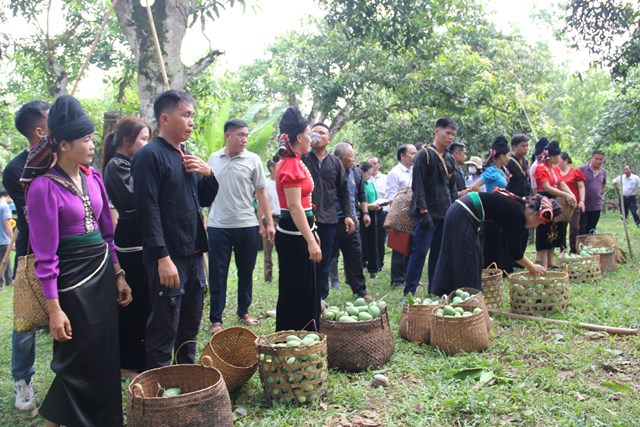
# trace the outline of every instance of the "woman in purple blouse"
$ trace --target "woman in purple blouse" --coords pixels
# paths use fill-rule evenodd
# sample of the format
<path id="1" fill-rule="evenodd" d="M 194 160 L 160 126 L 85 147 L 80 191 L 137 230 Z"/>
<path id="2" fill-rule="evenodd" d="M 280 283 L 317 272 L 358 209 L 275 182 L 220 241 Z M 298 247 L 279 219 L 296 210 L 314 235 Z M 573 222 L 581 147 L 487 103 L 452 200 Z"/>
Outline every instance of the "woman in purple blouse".
<path id="1" fill-rule="evenodd" d="M 118 305 L 125 306 L 131 302 L 131 291 L 126 282 L 124 272 L 119 266 L 113 242 L 113 228 L 106 191 L 99 172 L 86 166 L 92 162 L 94 153 L 93 137 L 94 125 L 84 112 L 79 102 L 70 95 L 58 97 L 49 112 L 48 123 L 50 135 L 30 151 L 22 181 L 30 182 L 26 199 L 31 245 L 35 258 L 35 272 L 42 286 L 50 318 L 50 332 L 54 339 L 53 359 L 50 365 L 56 376 L 40 408 L 40 413 L 45 419 L 45 426 L 117 426 L 123 424 L 120 378 L 118 334 Z"/>

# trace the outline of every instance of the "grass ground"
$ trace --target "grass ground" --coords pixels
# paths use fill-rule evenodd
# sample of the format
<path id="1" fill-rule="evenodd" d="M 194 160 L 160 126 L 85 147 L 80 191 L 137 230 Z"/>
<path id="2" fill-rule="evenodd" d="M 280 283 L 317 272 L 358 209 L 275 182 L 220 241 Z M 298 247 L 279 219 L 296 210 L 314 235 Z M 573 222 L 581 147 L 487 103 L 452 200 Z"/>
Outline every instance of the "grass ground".
<path id="1" fill-rule="evenodd" d="M 328 397 L 322 406 L 267 406 L 257 374 L 232 398 L 236 426 L 488 426 L 507 425 L 530 426 L 640 426 L 640 337 L 606 336 L 592 340 L 584 329 L 495 317 L 489 348 L 484 352 L 449 357 L 428 346 L 411 344 L 397 336 L 402 292 L 390 288 L 388 269 L 375 279 L 368 279 L 369 292 L 378 298 L 384 297 L 389 305 L 389 318 L 396 340 L 395 354 L 382 370 L 392 384 L 387 388 L 373 388 L 369 385 L 373 372 L 365 372 L 354 374 L 331 371 Z M 633 226 L 630 232 L 636 257 L 596 283 L 572 285 L 570 303 L 567 311 L 550 317 L 566 320 L 640 329 L 640 232 Z M 12 309 L 12 289 L 0 292 L 0 426 L 21 426 L 42 425 L 42 419 L 34 414 L 25 414 L 13 409 L 12 380 L 10 373 Z M 258 335 L 274 332 L 275 319 L 265 318 L 266 311 L 274 308 L 277 298 L 277 272 L 273 284 L 265 284 L 262 279 L 261 254 L 254 275 L 254 301 L 250 311 L 261 318 L 259 326 L 253 329 Z M 49 334 L 41 331 L 37 336 L 35 388 L 38 397 L 43 398 L 53 377 L 49 367 L 52 346 Z M 621 222 L 613 213 L 601 218 L 601 232 L 613 233 L 621 247 L 626 248 Z M 240 324 L 235 319 L 235 269 L 232 264 L 225 326 Z M 493 374 L 493 379 L 483 384 L 472 378 L 455 379 L 454 374 L 464 369 L 479 367 Z M 342 290 L 331 292 L 329 303 L 340 305 L 353 297 L 343 284 Z M 199 339 L 200 348 L 208 341 L 207 305 Z M 246 415 L 239 414 L 238 407 L 246 408 Z M 508 310 L 508 299 L 503 309 Z"/>

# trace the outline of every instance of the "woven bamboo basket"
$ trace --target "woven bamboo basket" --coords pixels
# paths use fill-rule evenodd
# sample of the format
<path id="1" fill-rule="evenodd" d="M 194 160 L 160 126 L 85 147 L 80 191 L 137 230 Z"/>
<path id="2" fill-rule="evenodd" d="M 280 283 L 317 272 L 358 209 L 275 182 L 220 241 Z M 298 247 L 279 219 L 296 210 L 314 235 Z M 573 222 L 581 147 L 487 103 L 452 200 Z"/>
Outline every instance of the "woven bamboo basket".
<path id="1" fill-rule="evenodd" d="M 569 271 L 569 281 L 577 283 L 594 282 L 600 279 L 602 275 L 600 268 L 600 258 L 597 254 L 576 258 L 572 258 L 558 257 L 558 264 Z"/>
<path id="2" fill-rule="evenodd" d="M 484 296 L 482 291 L 472 288 L 465 287 L 460 289 L 469 293 L 472 296 L 460 304 L 450 304 L 454 306 L 470 306 L 474 308 L 478 307 L 482 309 L 482 315 L 485 320 L 486 327 L 488 332 L 491 330 L 491 320 L 488 308 L 485 302 Z M 455 290 L 448 295 L 449 302 L 451 302 L 455 296 Z"/>
<path id="3" fill-rule="evenodd" d="M 439 317 L 434 314 L 432 318 L 431 339 L 431 345 L 437 348 L 448 355 L 454 355 L 463 352 L 483 351 L 489 346 L 489 337 L 483 311 L 466 317 Z M 465 309 L 465 311 L 471 311 L 477 306 L 461 304 L 459 306 Z M 438 308 L 434 308 L 434 313 Z"/>
<path id="4" fill-rule="evenodd" d="M 576 244 L 579 246 L 584 245 L 595 247 L 604 247 L 613 249 L 614 257 L 613 257 L 616 263 L 624 263 L 626 260 L 624 255 L 618 246 L 614 236 L 608 233 L 600 233 L 596 234 L 586 234 L 577 236 Z M 613 270 L 603 270 L 601 265 L 602 272 L 609 271 Z"/>
<path id="5" fill-rule="evenodd" d="M 518 314 L 533 315 L 541 315 L 555 313 L 564 311 L 567 306 L 569 298 L 569 273 L 565 271 L 563 272 L 548 272 L 543 276 L 534 276 L 526 272 L 515 273 L 509 276 L 510 288 L 510 299 L 511 311 Z"/>
<path id="6" fill-rule="evenodd" d="M 394 342 L 388 319 L 387 311 L 385 307 L 380 316 L 372 320 L 355 322 L 351 323 L 330 321 L 323 318 L 320 319 L 320 331 L 327 336 L 328 360 L 330 367 L 355 372 L 371 368 L 376 369 L 385 364 L 390 358 L 394 351 Z"/>
<path id="7" fill-rule="evenodd" d="M 258 369 L 264 392 L 271 403 L 316 403 L 326 396 L 328 385 L 327 340 L 325 335 L 319 333 L 320 341 L 314 344 L 298 347 L 275 346 L 275 344 L 285 342 L 288 335 L 296 335 L 303 338 L 311 332 L 305 331 L 293 331 L 289 330 L 258 337 L 256 343 L 259 358 Z"/>
<path id="8" fill-rule="evenodd" d="M 190 364 L 167 366 L 146 371 L 134 378 L 127 390 L 128 397 L 127 414 L 128 426 L 135 427 L 157 426 L 162 427 L 203 427 L 214 426 L 229 427 L 233 425 L 233 419 L 230 398 L 221 373 L 216 368 Z M 179 387 L 182 391 L 182 395 L 171 397 L 158 397 L 161 388 Z"/>
<path id="9" fill-rule="evenodd" d="M 205 357 L 209 357 L 211 361 L 212 366 L 218 369 L 223 376 L 229 392 L 239 389 L 250 379 L 257 369 L 258 357 L 256 351 L 256 342 L 257 336 L 252 332 L 246 328 L 237 326 L 226 328 L 212 336 L 208 343 L 203 349 L 200 360 L 202 362 Z"/>
<path id="10" fill-rule="evenodd" d="M 497 267 L 497 263 L 492 263 L 488 268 L 482 270 L 481 278 L 482 292 L 484 295 L 484 299 L 486 304 L 489 309 L 496 309 L 501 307 L 504 299 L 504 292 L 503 271 Z"/>
<path id="11" fill-rule="evenodd" d="M 430 344 L 431 319 L 434 307 L 442 307 L 442 304 L 434 305 L 410 304 L 405 303 L 402 308 L 401 318 L 400 316 L 399 334 L 402 338 L 414 343 L 421 343 Z"/>
<path id="12" fill-rule="evenodd" d="M 598 254 L 600 262 L 600 268 L 602 272 L 615 271 L 617 267 L 616 263 L 615 254 L 615 248 L 609 248 L 610 252 L 606 253 Z"/>

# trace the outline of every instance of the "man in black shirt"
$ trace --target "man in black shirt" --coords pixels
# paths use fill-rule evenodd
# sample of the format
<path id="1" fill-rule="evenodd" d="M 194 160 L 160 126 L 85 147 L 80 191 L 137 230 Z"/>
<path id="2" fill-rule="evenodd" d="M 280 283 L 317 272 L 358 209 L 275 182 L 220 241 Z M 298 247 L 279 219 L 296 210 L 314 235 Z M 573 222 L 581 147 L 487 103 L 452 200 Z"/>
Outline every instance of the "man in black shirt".
<path id="1" fill-rule="evenodd" d="M 35 407 L 36 403 L 31 378 L 35 372 L 34 368 L 35 354 L 35 332 L 21 333 L 14 331 L 12 338 L 12 375 L 14 379 L 14 387 L 15 407 L 20 410 L 27 410 Z M 16 249 L 15 266 L 14 271 L 17 270 L 19 257 L 27 255 L 28 251 L 29 232 L 25 212 L 25 194 L 20 179 L 27 160 L 29 150 L 25 149 L 8 163 L 3 173 L 3 184 L 9 195 L 15 204 L 17 216 L 16 226 L 18 233 L 15 245 Z M 18 131 L 27 138 L 31 147 L 35 145 L 48 133 L 47 118 L 51 104 L 43 101 L 33 101 L 22 106 L 15 115 L 15 125 Z"/>
<path id="2" fill-rule="evenodd" d="M 190 95 L 176 90 L 170 90 L 161 94 L 154 102 L 154 113 L 159 126 L 159 136 L 137 152 L 132 162 L 132 169 L 137 218 L 143 234 L 143 259 L 147 267 L 151 304 L 151 313 L 147 323 L 146 338 L 147 360 L 149 369 L 171 364 L 172 350 L 191 340 L 196 340 L 202 316 L 205 283 L 203 254 L 209 250 L 202 215 L 202 207 L 211 205 L 217 193 L 218 184 L 212 168 L 204 161 L 186 151 L 184 144 L 189 138 L 193 129 L 194 101 Z M 177 363 L 194 363 L 196 346 L 189 342 L 176 356 Z"/>
<path id="3" fill-rule="evenodd" d="M 441 118 L 436 121 L 434 141 L 431 145 L 423 147 L 414 158 L 412 188 L 413 192 L 411 210 L 416 219 L 413 238 L 407 270 L 404 294 L 411 293 L 415 294 L 421 278 L 427 254 L 430 250 L 428 266 L 429 291 L 440 251 L 445 213 L 456 196 L 455 183 L 450 167 L 453 163 L 451 155 L 447 150 L 454 140 L 458 126 L 453 120 L 446 118 Z"/>
<path id="4" fill-rule="evenodd" d="M 531 179 L 529 173 L 529 165 L 526 158 L 528 152 L 530 139 L 525 134 L 517 134 L 512 137 L 511 142 L 512 153 L 506 167 L 511 175 L 508 183 L 506 189 L 515 194 L 522 197 L 528 197 L 532 195 Z M 520 246 L 523 251 L 526 249 L 529 238 L 529 230 L 525 228 L 521 231 Z M 522 267 L 514 261 L 513 264 L 516 269 Z"/>
<path id="5" fill-rule="evenodd" d="M 316 268 L 316 282 L 320 289 L 320 296 L 323 301 L 329 296 L 329 285 L 328 280 L 330 263 L 333 257 L 333 251 L 336 235 L 338 220 L 336 209 L 336 201 L 337 199 L 343 212 L 347 212 L 344 223 L 345 229 L 349 235 L 355 231 L 355 223 L 351 214 L 352 210 L 346 175 L 343 165 L 338 158 L 327 151 L 330 140 L 329 128 L 321 122 L 312 126 L 312 133 L 316 134 L 318 139 L 312 143 L 312 149 L 308 154 L 303 156 L 302 160 L 309 170 L 314 182 L 314 189 L 312 195 L 313 210 L 316 217 L 317 230 L 320 240 L 322 255 L 322 260 Z"/>
<path id="6" fill-rule="evenodd" d="M 467 158 L 466 147 L 463 142 L 455 141 L 450 145 L 449 150 L 453 158 L 454 164 L 452 165 L 453 173 L 453 177 L 455 181 L 455 189 L 457 193 L 457 198 L 460 198 L 468 193 L 465 182 L 464 174 L 461 169 L 461 165 L 464 164 Z"/>

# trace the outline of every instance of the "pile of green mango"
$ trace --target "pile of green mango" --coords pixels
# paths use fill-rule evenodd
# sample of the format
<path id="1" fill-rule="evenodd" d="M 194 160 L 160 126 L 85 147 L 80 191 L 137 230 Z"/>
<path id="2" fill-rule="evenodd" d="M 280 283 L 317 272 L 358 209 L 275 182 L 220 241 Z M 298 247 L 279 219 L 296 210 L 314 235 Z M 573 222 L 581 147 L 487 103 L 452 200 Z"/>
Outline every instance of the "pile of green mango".
<path id="1" fill-rule="evenodd" d="M 328 306 L 323 312 L 322 316 L 324 320 L 343 322 L 347 323 L 349 322 L 368 321 L 380 317 L 387 304 L 383 301 L 375 301 L 368 303 L 362 298 L 358 298 L 353 303 L 348 301 L 343 309 L 336 306 Z"/>
<path id="2" fill-rule="evenodd" d="M 482 308 L 478 307 L 474 308 L 473 311 L 465 311 L 461 306 L 454 307 L 450 305 L 446 305 L 441 308 L 436 309 L 434 313 L 436 317 L 466 317 L 482 312 Z"/>

